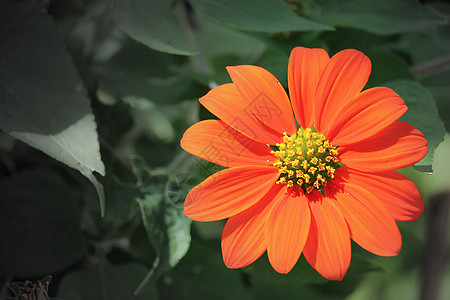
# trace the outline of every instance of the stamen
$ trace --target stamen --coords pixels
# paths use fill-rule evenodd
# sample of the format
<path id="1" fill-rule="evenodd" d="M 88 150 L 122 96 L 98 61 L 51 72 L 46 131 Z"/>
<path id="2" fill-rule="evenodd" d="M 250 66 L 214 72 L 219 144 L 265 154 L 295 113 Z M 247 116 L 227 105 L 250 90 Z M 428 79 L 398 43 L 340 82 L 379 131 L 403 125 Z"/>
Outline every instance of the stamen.
<path id="1" fill-rule="evenodd" d="M 280 176 L 276 184 L 285 184 L 288 188 L 296 186 L 302 188 L 305 193 L 311 193 L 314 189 L 320 190 L 327 185 L 327 181 L 334 179 L 336 169 L 340 166 L 337 147 L 330 144 L 325 135 L 317 132 L 314 127 L 305 129 L 299 128 L 297 132 L 289 137 L 285 132 L 283 135 L 283 142 L 276 144 L 277 149 L 271 152 L 274 156 L 278 158 L 272 165 L 278 168 Z"/>

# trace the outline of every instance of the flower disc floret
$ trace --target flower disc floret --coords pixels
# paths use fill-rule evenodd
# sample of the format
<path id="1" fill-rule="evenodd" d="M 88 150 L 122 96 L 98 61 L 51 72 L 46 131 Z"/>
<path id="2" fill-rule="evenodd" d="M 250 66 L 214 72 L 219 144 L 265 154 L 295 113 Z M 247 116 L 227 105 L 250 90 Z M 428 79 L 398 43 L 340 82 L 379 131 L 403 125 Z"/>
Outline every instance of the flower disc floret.
<path id="1" fill-rule="evenodd" d="M 280 177 L 276 184 L 286 184 L 288 188 L 295 186 L 301 187 L 306 193 L 310 193 L 315 189 L 320 190 L 326 185 L 328 180 L 334 179 L 335 170 L 340 166 L 337 156 L 337 147 L 330 144 L 325 135 L 317 132 L 314 127 L 305 129 L 299 128 L 297 132 L 290 136 L 284 133 L 283 142 L 275 144 L 278 149 L 271 152 L 278 158 L 272 165 L 279 168 Z"/>

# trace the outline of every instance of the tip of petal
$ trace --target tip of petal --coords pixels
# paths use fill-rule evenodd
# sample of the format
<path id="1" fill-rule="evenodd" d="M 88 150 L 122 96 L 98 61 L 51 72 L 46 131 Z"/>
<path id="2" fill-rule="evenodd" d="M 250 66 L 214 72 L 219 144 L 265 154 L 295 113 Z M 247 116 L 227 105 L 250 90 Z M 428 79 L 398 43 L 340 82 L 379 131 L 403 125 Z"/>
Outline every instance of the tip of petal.
<path id="1" fill-rule="evenodd" d="M 329 280 L 338 281 L 342 281 L 345 276 L 347 272 L 342 272 L 338 274 L 332 274 L 327 276 L 323 275 L 323 276 Z"/>
<path id="2" fill-rule="evenodd" d="M 279 273 L 282 274 L 287 274 L 292 270 L 293 266 L 287 267 L 289 266 L 286 266 L 283 268 L 273 266 L 274 270 Z"/>

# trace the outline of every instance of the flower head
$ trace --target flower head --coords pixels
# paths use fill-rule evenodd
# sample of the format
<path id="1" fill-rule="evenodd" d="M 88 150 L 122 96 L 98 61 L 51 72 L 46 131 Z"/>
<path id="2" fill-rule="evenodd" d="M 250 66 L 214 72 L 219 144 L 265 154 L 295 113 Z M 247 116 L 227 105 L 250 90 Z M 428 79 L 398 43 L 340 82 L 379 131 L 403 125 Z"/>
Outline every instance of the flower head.
<path id="1" fill-rule="evenodd" d="M 428 150 L 424 136 L 410 124 L 398 120 L 407 110 L 405 103 L 393 90 L 385 87 L 376 87 L 362 91 L 372 70 L 370 60 L 361 52 L 351 49 L 342 51 L 330 58 L 324 50 L 298 47 L 291 52 L 288 70 L 289 99 L 283 87 L 273 75 L 260 67 L 245 65 L 226 68 L 233 82 L 216 87 L 200 99 L 200 103 L 220 119 L 200 121 L 186 131 L 181 141 L 182 148 L 196 156 L 228 168 L 212 175 L 191 190 L 185 200 L 184 213 L 190 218 L 199 221 L 212 221 L 228 218 L 222 234 L 222 248 L 224 263 L 231 268 L 240 268 L 251 264 L 266 251 L 271 264 L 277 272 L 286 273 L 292 269 L 302 253 L 310 264 L 325 278 L 339 280 L 345 276 L 351 260 L 351 239 L 369 252 L 383 256 L 397 255 L 401 247 L 401 236 L 395 221 L 412 221 L 423 213 L 423 199 L 414 184 L 395 170 L 412 165 L 424 157 Z"/>

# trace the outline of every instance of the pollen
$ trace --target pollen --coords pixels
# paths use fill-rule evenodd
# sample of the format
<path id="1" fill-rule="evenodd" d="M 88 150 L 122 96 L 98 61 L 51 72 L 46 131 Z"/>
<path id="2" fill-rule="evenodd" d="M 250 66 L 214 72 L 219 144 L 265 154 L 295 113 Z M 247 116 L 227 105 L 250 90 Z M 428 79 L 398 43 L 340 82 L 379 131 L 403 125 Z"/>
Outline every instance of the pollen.
<path id="1" fill-rule="evenodd" d="M 310 193 L 314 190 L 318 190 L 322 191 L 328 180 L 334 179 L 336 169 L 341 166 L 338 156 L 338 149 L 329 142 L 324 134 L 318 133 L 314 127 L 304 129 L 300 128 L 296 133 L 290 136 L 285 133 L 284 134 L 282 143 L 277 143 L 272 152 L 278 159 L 272 164 L 279 169 L 279 178 L 276 184 L 285 184 L 289 188 L 296 186 L 302 188 L 305 193 Z"/>

